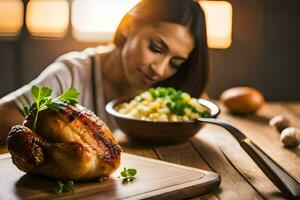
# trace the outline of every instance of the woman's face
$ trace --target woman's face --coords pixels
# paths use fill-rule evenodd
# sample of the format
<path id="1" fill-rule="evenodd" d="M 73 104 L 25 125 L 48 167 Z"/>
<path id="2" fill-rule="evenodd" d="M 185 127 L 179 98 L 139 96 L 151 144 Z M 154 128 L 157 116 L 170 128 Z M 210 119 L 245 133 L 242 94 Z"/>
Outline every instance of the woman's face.
<path id="1" fill-rule="evenodd" d="M 136 88 L 141 89 L 148 88 L 158 82 L 166 79 L 174 75 L 185 61 L 186 61 L 189 55 L 192 51 L 194 47 L 194 40 L 188 28 L 182 25 L 176 24 L 174 23 L 162 22 L 154 26 L 150 25 L 144 26 L 138 30 L 135 30 L 128 34 L 127 39 L 122 50 L 122 62 L 126 78 L 130 85 Z"/>

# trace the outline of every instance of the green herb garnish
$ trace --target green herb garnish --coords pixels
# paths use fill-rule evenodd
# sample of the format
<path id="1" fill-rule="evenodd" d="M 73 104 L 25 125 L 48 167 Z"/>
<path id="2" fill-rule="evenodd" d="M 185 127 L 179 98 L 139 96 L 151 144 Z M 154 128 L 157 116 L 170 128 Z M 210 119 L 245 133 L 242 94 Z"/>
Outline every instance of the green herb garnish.
<path id="1" fill-rule="evenodd" d="M 34 85 L 33 87 L 32 85 L 31 91 L 33 98 L 35 102 L 30 107 L 24 106 L 23 111 L 26 118 L 31 112 L 34 116 L 34 121 L 33 130 L 35 130 L 39 112 L 45 110 L 45 109 L 49 109 L 53 111 L 58 111 L 63 105 L 68 104 L 72 104 L 77 103 L 77 99 L 79 95 L 79 93 L 75 88 L 71 88 L 66 91 L 61 95 L 53 99 L 51 96 L 52 90 L 51 88 L 46 87 L 42 87 L 40 88 Z"/>
<path id="2" fill-rule="evenodd" d="M 177 90 L 171 87 L 158 87 L 156 88 L 152 88 L 148 90 L 154 99 L 159 97 L 160 98 L 169 98 L 170 100 L 171 101 L 167 103 L 167 105 L 171 112 L 179 116 L 184 116 L 185 114 L 185 108 L 189 108 L 192 112 L 199 114 L 200 117 L 208 117 L 210 116 L 210 112 L 207 110 L 199 112 L 194 106 L 188 103 L 184 102 L 183 98 L 182 96 L 183 92 L 179 90 Z"/>
<path id="3" fill-rule="evenodd" d="M 71 180 L 69 181 L 65 184 L 63 182 L 59 181 L 57 183 L 56 187 L 54 188 L 54 192 L 55 194 L 59 194 L 68 192 L 72 192 L 76 191 L 74 189 L 74 182 Z"/>
<path id="4" fill-rule="evenodd" d="M 122 182 L 125 183 L 133 181 L 135 178 L 136 173 L 137 175 L 137 170 L 132 168 L 125 169 L 127 168 L 125 166 L 123 170 L 123 171 L 120 172 L 120 176 L 123 178 Z"/>

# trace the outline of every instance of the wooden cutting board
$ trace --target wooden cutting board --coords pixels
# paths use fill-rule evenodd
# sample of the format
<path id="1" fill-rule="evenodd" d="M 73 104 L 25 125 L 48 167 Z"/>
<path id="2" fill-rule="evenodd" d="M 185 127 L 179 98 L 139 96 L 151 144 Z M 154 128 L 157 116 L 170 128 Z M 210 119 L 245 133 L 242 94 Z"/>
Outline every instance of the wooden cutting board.
<path id="1" fill-rule="evenodd" d="M 217 188 L 220 183 L 220 176 L 215 173 L 193 168 L 178 165 L 162 161 L 146 158 L 125 153 L 122 153 L 122 163 L 119 169 L 106 181 L 102 183 L 96 182 L 75 182 L 75 192 L 57 195 L 52 192 L 57 182 L 56 180 L 40 176 L 29 175 L 22 172 L 15 167 L 11 160 L 10 154 L 0 155 L 0 199 L 73 199 L 103 199 L 107 200 L 114 199 L 179 199 L 191 197 L 209 192 Z M 136 179 L 132 182 L 126 183 L 122 183 L 122 179 L 117 177 L 124 167 L 137 169 Z"/>

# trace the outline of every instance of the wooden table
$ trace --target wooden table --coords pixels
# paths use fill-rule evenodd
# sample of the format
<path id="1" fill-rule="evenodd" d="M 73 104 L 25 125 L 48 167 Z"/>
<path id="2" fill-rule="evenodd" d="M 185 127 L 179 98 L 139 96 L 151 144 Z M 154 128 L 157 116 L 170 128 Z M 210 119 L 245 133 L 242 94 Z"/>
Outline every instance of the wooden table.
<path id="1" fill-rule="evenodd" d="M 213 125 L 207 125 L 189 141 L 182 144 L 166 146 L 147 146 L 130 143 L 122 132 L 116 130 L 115 135 L 125 152 L 184 165 L 199 168 L 216 172 L 221 175 L 222 181 L 219 189 L 211 193 L 197 197 L 193 199 L 279 199 L 285 199 L 273 184 L 260 170 L 247 154 L 241 148 L 234 138 L 223 129 Z M 300 128 L 300 102 L 295 103 L 269 103 L 264 105 L 257 115 L 245 116 L 236 116 L 226 113 L 225 109 L 221 106 L 222 114 L 218 117 L 232 123 L 267 153 L 271 157 L 296 177 L 300 180 L 300 147 L 291 149 L 284 148 L 279 139 L 279 135 L 276 130 L 268 125 L 269 119 L 274 116 L 279 114 L 283 115 L 291 121 L 291 125 Z M 0 147 L 0 154 L 7 151 Z"/>
<path id="2" fill-rule="evenodd" d="M 189 141 L 183 144 L 166 146 L 144 146 L 130 143 L 124 134 L 119 131 L 116 132 L 116 137 L 125 152 L 166 161 L 183 165 L 199 168 L 216 172 L 221 175 L 222 181 L 219 189 L 212 193 L 198 197 L 194 199 L 269 199 L 285 199 L 280 192 L 266 176 L 261 171 L 247 154 L 243 150 L 231 135 L 222 128 L 214 125 L 207 125 Z M 296 177 L 300 180 L 300 147 L 291 149 L 284 148 L 279 138 L 280 136 L 276 130 L 268 125 L 269 119 L 276 115 L 283 115 L 291 121 L 291 125 L 300 128 L 300 103 L 269 103 L 264 105 L 256 115 L 246 116 L 237 116 L 226 112 L 226 109 L 221 106 L 221 113 L 219 118 L 230 122 L 239 129 L 277 162 Z"/>

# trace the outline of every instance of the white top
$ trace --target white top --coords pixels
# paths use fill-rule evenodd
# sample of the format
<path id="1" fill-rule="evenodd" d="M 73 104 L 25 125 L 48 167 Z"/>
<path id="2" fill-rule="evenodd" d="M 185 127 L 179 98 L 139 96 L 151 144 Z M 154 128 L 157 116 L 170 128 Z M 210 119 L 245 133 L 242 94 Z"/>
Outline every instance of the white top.
<path id="1" fill-rule="evenodd" d="M 55 62 L 50 65 L 35 79 L 28 84 L 2 98 L 10 101 L 14 101 L 20 110 L 23 110 L 23 106 L 30 106 L 34 101 L 31 94 L 31 87 L 34 85 L 47 87 L 51 88 L 53 97 L 58 96 L 71 87 L 75 88 L 79 91 L 80 95 L 78 99 L 78 103 L 93 111 L 106 123 L 111 126 L 114 126 L 107 114 L 105 110 L 105 102 L 102 84 L 101 65 L 100 57 L 95 55 L 110 51 L 115 47 L 112 44 L 107 46 L 100 46 L 96 48 L 88 48 L 81 52 L 71 52 L 59 57 Z M 93 76 L 95 77 L 95 84 L 96 88 L 95 93 L 97 101 L 98 102 L 93 102 L 93 83 L 92 85 Z M 95 66 L 94 73 L 93 75 L 92 63 L 92 55 L 95 59 Z M 97 103 L 97 111 L 94 110 L 95 107 L 94 103 Z"/>

